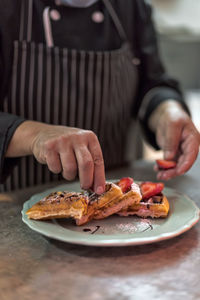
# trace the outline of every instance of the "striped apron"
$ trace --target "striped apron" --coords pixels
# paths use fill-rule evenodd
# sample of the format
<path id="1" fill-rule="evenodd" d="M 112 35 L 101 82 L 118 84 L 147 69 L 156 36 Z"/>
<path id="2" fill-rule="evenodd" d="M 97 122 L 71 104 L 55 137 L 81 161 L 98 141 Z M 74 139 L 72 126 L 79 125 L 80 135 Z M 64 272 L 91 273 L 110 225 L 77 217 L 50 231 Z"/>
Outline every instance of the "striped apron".
<path id="1" fill-rule="evenodd" d="M 122 41 L 121 48 L 108 51 L 79 51 L 74 49 L 60 48 L 54 45 L 51 29 L 50 14 L 50 7 L 45 8 L 43 15 L 46 44 L 41 43 L 37 44 L 32 39 L 32 28 L 33 0 L 22 0 L 19 40 L 14 41 L 14 50 L 11 82 L 7 99 L 4 104 L 4 111 L 24 117 L 28 119 L 52 124 L 69 126 L 92 130 L 97 134 L 102 148 L 106 167 L 121 165 L 125 160 L 125 149 L 127 134 L 131 119 L 131 112 L 136 92 L 138 73 L 137 68 L 133 63 L 133 54 L 130 49 L 125 33 L 116 13 L 108 0 L 102 0 L 105 5 Z M 61 175 L 52 174 L 46 166 L 38 163 L 32 155 L 20 159 L 19 163 L 14 169 L 12 174 L 1 188 L 2 191 L 6 191 L 44 183 L 60 179 Z"/>

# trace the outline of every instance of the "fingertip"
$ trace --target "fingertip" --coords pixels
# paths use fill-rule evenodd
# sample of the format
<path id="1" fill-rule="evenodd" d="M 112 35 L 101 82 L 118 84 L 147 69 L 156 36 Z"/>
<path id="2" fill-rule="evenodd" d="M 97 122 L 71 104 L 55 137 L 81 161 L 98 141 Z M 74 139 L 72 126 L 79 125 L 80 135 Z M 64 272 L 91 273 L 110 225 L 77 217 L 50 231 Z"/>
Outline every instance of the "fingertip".
<path id="1" fill-rule="evenodd" d="M 165 176 L 163 176 L 162 180 L 165 181 L 167 181 L 171 179 L 171 177 Z"/>
<path id="2" fill-rule="evenodd" d="M 153 166 L 153 170 L 156 172 L 158 172 L 159 169 L 158 168 L 156 164 Z"/>
<path id="3" fill-rule="evenodd" d="M 95 178 L 93 179 L 95 180 L 94 184 L 94 192 L 98 194 L 99 195 L 105 192 L 105 188 L 106 184 L 105 180 L 105 176 L 103 176 L 99 178 L 96 178 L 96 181 Z"/>
<path id="4" fill-rule="evenodd" d="M 158 174 L 160 175 L 156 177 L 158 178 L 156 179 L 163 181 L 167 181 L 171 179 L 173 176 L 174 178 L 174 175 L 166 171 L 163 172 Z"/>
<path id="5" fill-rule="evenodd" d="M 101 169 L 96 168 L 94 172 L 94 190 L 97 194 L 101 194 L 105 192 L 105 188 L 106 184 L 104 168 L 99 168 Z"/>
<path id="6" fill-rule="evenodd" d="M 161 180 L 162 178 L 162 174 L 160 172 L 156 174 L 158 175 L 156 176 L 157 178 L 157 180 Z"/>
<path id="7" fill-rule="evenodd" d="M 178 166 L 176 170 L 176 172 L 178 175 L 182 175 L 189 170 L 192 166 L 192 165 L 191 161 L 185 161 L 183 164 Z"/>
<path id="8" fill-rule="evenodd" d="M 104 193 L 105 189 L 103 186 L 99 186 L 95 189 L 95 193 L 99 195 L 102 195 L 100 194 Z"/>
<path id="9" fill-rule="evenodd" d="M 85 190 L 86 191 L 90 189 L 90 187 L 80 184 L 80 186 L 81 190 Z"/>

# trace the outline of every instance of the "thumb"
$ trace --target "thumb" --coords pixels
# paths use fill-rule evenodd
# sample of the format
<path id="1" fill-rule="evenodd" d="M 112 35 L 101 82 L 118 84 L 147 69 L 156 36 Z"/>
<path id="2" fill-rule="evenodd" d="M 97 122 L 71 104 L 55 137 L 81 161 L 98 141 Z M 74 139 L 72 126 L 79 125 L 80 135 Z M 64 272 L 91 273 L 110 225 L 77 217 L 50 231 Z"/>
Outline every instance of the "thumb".
<path id="1" fill-rule="evenodd" d="M 180 145 L 181 139 L 182 128 L 173 124 L 166 129 L 166 134 L 163 145 L 164 159 L 168 160 L 172 160 L 176 158 L 178 150 Z"/>
<path id="2" fill-rule="evenodd" d="M 176 156 L 176 151 L 172 150 L 164 150 L 164 159 L 167 160 L 174 160 Z"/>

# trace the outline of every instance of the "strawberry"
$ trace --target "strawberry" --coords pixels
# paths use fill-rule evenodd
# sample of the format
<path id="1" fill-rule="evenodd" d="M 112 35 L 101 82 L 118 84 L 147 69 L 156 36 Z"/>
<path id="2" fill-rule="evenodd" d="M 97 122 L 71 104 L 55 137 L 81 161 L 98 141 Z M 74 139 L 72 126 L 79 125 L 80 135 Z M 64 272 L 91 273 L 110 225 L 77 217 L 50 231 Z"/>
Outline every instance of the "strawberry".
<path id="1" fill-rule="evenodd" d="M 133 179 L 129 177 L 125 177 L 121 179 L 117 184 L 121 189 L 123 193 L 124 193 L 128 192 L 131 188 L 131 184 L 133 183 Z"/>
<path id="2" fill-rule="evenodd" d="M 161 160 L 156 160 L 157 166 L 158 164 L 159 169 L 167 170 L 168 169 L 174 168 L 176 167 L 176 163 L 175 161 Z"/>
<path id="3" fill-rule="evenodd" d="M 142 199 L 147 199 L 153 196 L 157 195 L 161 193 L 164 187 L 164 184 L 160 182 L 159 183 L 147 182 L 142 182 L 140 185 L 141 192 L 142 196 Z"/>

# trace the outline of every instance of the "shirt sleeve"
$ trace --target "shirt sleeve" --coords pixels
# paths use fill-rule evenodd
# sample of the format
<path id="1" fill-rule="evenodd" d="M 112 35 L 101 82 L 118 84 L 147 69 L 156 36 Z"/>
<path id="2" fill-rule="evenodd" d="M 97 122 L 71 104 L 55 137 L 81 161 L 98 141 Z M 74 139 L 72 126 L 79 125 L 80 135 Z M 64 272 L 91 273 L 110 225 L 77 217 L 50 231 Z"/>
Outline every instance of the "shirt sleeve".
<path id="1" fill-rule="evenodd" d="M 138 14 L 136 25 L 137 39 L 136 37 L 137 45 L 137 53 L 141 63 L 138 68 L 140 81 L 139 85 L 137 106 L 134 110 L 137 114 L 145 137 L 148 143 L 150 143 L 154 148 L 159 149 L 159 148 L 156 142 L 155 135 L 148 127 L 148 120 L 151 114 L 158 105 L 167 100 L 172 99 L 180 103 L 185 111 L 190 114 L 187 106 L 184 101 L 182 93 L 178 82 L 167 74 L 163 66 L 159 56 L 156 33 L 152 19 L 152 11 L 151 6 L 144 1 L 138 1 Z"/>
<path id="2" fill-rule="evenodd" d="M 9 176 L 12 171 L 13 167 L 17 164 L 18 160 L 17 158 L 5 158 L 5 154 L 8 147 L 10 141 L 16 129 L 21 123 L 25 121 L 23 118 L 10 114 L 2 112 L 0 112 L 0 183 L 3 183 L 8 176 Z"/>
<path id="3" fill-rule="evenodd" d="M 4 71 L 5 71 L 5 64 L 2 53 L 2 36 L 0 32 L 0 105 L 1 109 L 0 114 L 0 183 L 3 183 L 8 176 L 9 176 L 12 171 L 13 167 L 17 164 L 18 160 L 19 159 L 11 158 L 5 158 L 5 155 L 10 141 L 16 129 L 25 119 L 21 117 L 7 113 L 2 111 L 3 103 L 4 99 L 6 95 L 6 88 L 5 79 L 6 75 Z"/>

